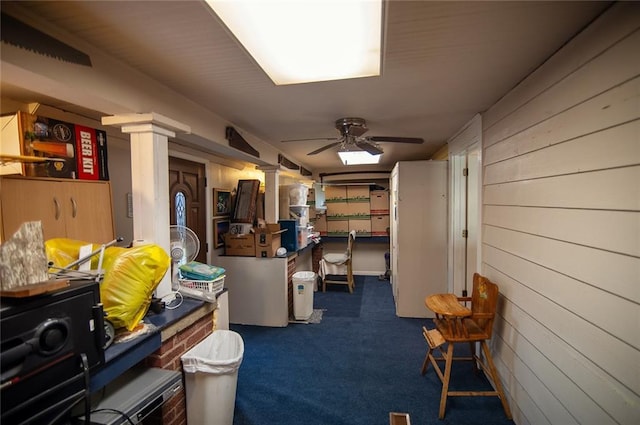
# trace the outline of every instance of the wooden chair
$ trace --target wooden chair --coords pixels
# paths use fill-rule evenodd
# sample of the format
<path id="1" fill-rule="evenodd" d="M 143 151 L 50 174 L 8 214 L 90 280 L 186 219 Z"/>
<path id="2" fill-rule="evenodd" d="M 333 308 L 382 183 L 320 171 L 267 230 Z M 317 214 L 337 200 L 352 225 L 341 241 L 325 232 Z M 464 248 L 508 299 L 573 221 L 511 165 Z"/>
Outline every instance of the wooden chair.
<path id="1" fill-rule="evenodd" d="M 507 418 L 512 419 L 512 415 L 486 341 L 491 338 L 494 319 L 496 311 L 499 291 L 498 286 L 476 272 L 473 278 L 473 291 L 471 297 L 458 297 L 459 302 L 471 302 L 471 315 L 467 317 L 456 317 L 437 314 L 434 320 L 437 329 L 428 330 L 423 326 L 423 335 L 429 346 L 420 373 L 424 375 L 431 361 L 436 372 L 443 384 L 440 403 L 439 418 L 444 419 L 447 396 L 496 396 L 500 399 Z M 449 387 L 452 364 L 456 360 L 473 361 L 473 370 L 477 373 L 479 364 L 493 384 L 495 391 L 450 391 Z M 471 350 L 471 357 L 454 357 L 454 343 L 469 343 Z M 486 363 L 477 354 L 475 348 L 479 341 Z M 444 374 L 436 361 L 445 361 Z M 437 349 L 442 357 L 435 357 L 433 352 Z M 446 352 L 440 347 L 447 343 Z"/>
<path id="2" fill-rule="evenodd" d="M 350 293 L 354 293 L 355 283 L 353 275 L 352 262 L 352 257 L 356 234 L 353 229 L 348 235 L 347 251 L 340 253 L 330 253 L 324 254 L 319 266 L 322 279 L 323 292 L 326 292 L 326 284 L 340 284 L 347 285 Z M 341 276 L 339 279 L 337 276 Z"/>

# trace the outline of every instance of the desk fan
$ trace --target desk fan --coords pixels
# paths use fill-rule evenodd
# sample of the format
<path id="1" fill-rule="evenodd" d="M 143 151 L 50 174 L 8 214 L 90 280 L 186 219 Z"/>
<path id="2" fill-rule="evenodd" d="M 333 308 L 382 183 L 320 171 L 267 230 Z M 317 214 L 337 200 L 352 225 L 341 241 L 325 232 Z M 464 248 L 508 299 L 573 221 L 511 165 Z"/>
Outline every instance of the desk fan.
<path id="1" fill-rule="evenodd" d="M 182 265 L 194 260 L 197 256 L 199 252 L 200 242 L 195 232 L 185 226 L 177 225 L 170 225 L 170 254 L 172 261 L 172 288 L 175 292 L 179 287 L 179 267 Z"/>

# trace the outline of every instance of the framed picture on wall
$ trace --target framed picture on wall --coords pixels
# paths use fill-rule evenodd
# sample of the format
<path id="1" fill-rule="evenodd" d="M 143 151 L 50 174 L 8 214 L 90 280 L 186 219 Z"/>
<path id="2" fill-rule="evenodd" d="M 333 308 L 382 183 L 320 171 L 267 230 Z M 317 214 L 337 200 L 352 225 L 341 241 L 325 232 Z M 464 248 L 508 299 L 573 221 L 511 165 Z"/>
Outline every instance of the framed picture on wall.
<path id="1" fill-rule="evenodd" d="M 224 235 L 229 232 L 230 222 L 228 218 L 218 218 L 214 220 L 214 242 L 215 248 L 219 248 L 224 246 Z"/>
<path id="2" fill-rule="evenodd" d="M 233 211 L 232 221 L 235 223 L 253 223 L 256 217 L 256 206 L 260 184 L 260 180 L 239 180 L 237 190 L 235 202 L 235 207 Z"/>
<path id="3" fill-rule="evenodd" d="M 225 189 L 213 188 L 213 198 L 214 216 L 228 216 L 231 211 L 232 202 L 231 197 L 231 191 Z"/>

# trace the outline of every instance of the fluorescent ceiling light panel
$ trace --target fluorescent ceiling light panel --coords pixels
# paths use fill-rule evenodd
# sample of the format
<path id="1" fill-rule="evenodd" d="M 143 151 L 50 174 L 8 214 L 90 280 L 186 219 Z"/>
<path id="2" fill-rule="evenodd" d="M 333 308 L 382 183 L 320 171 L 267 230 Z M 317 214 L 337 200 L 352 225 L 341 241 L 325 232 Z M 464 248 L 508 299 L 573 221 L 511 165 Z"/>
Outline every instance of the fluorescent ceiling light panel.
<path id="1" fill-rule="evenodd" d="M 381 158 L 382 154 L 372 155 L 365 151 L 338 151 L 338 154 L 344 165 L 351 165 L 374 164 L 378 164 Z"/>
<path id="2" fill-rule="evenodd" d="M 379 76 L 381 67 L 382 18 L 383 10 L 383 0 L 205 0 L 244 47 L 277 85 L 281 85 L 364 77 Z"/>

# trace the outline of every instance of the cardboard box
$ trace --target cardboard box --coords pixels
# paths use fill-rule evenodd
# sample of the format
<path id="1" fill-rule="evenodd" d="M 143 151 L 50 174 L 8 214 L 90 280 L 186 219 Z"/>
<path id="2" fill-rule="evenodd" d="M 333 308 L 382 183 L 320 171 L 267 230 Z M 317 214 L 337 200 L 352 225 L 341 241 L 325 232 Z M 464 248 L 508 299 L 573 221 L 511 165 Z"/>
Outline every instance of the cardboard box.
<path id="1" fill-rule="evenodd" d="M 314 223 L 314 230 L 318 232 L 322 235 L 327 233 L 328 229 L 327 215 L 318 215 L 315 220 Z"/>
<path id="2" fill-rule="evenodd" d="M 347 202 L 347 216 L 349 219 L 370 220 L 370 206 L 369 202 Z"/>
<path id="3" fill-rule="evenodd" d="M 95 129 L 79 125 L 75 125 L 76 154 L 77 176 L 79 179 L 94 180 L 99 180 L 100 174 L 99 170 L 98 149 L 97 137 Z"/>
<path id="4" fill-rule="evenodd" d="M 387 229 L 390 225 L 390 219 L 389 215 L 371 215 L 371 232 L 372 236 L 388 236 Z"/>
<path id="5" fill-rule="evenodd" d="M 347 202 L 338 202 L 332 203 L 327 204 L 327 211 L 326 215 L 328 221 L 335 220 L 344 220 L 348 219 L 349 211 L 349 207 Z"/>
<path id="6" fill-rule="evenodd" d="M 40 177 L 77 178 L 76 147 L 75 129 L 73 124 L 36 115 L 20 112 L 20 138 L 22 155 L 46 157 L 60 160 L 42 163 L 30 163 L 24 164 L 24 172 L 25 176 Z"/>
<path id="7" fill-rule="evenodd" d="M 327 236 L 347 236 L 349 232 L 349 220 L 340 220 L 336 221 L 327 221 Z"/>
<path id="8" fill-rule="evenodd" d="M 75 178 L 93 180 L 109 180 L 108 170 L 106 136 L 104 131 L 23 112 L 19 112 L 13 115 L 2 117 L 2 139 L 0 149 L 3 153 L 14 155 L 22 155 L 58 159 L 57 161 L 19 164 L 8 168 L 4 166 L 0 168 L 0 174 L 20 174 L 37 177 Z"/>
<path id="9" fill-rule="evenodd" d="M 379 191 L 371 191 L 370 204 L 371 214 L 389 214 L 390 207 L 389 206 L 389 191 L 377 190 Z"/>
<path id="10" fill-rule="evenodd" d="M 346 186 L 324 186 L 325 198 L 325 202 L 328 206 L 330 203 L 341 202 L 339 203 L 346 202 L 347 198 L 347 193 Z"/>
<path id="11" fill-rule="evenodd" d="M 101 130 L 96 130 L 97 146 L 98 151 L 99 173 L 99 179 L 107 181 L 109 180 L 107 148 L 107 135 L 105 131 Z"/>
<path id="12" fill-rule="evenodd" d="M 348 222 L 348 228 L 356 231 L 356 237 L 371 237 L 371 220 L 359 220 L 349 219 Z"/>
<path id="13" fill-rule="evenodd" d="M 369 202 L 370 196 L 370 191 L 368 185 L 359 185 L 355 186 L 347 186 L 347 202 Z"/>
<path id="14" fill-rule="evenodd" d="M 10 155 L 17 156 L 21 155 L 21 150 L 19 114 L 14 114 L 0 116 L 0 152 L 4 155 Z M 4 163 L 0 162 L 0 175 L 23 174 L 23 168 L 21 163 L 15 162 L 8 162 Z"/>
<path id="15" fill-rule="evenodd" d="M 267 224 L 265 228 L 255 228 L 255 256 L 259 258 L 271 258 L 276 256 L 276 250 L 282 246 L 281 236 L 286 230 L 280 228 L 280 224 L 274 223 L 276 224 Z"/>
<path id="16" fill-rule="evenodd" d="M 224 235 L 225 247 L 225 255 L 230 256 L 250 256 L 252 257 L 256 255 L 255 238 L 254 234 L 234 234 L 228 233 Z"/>

